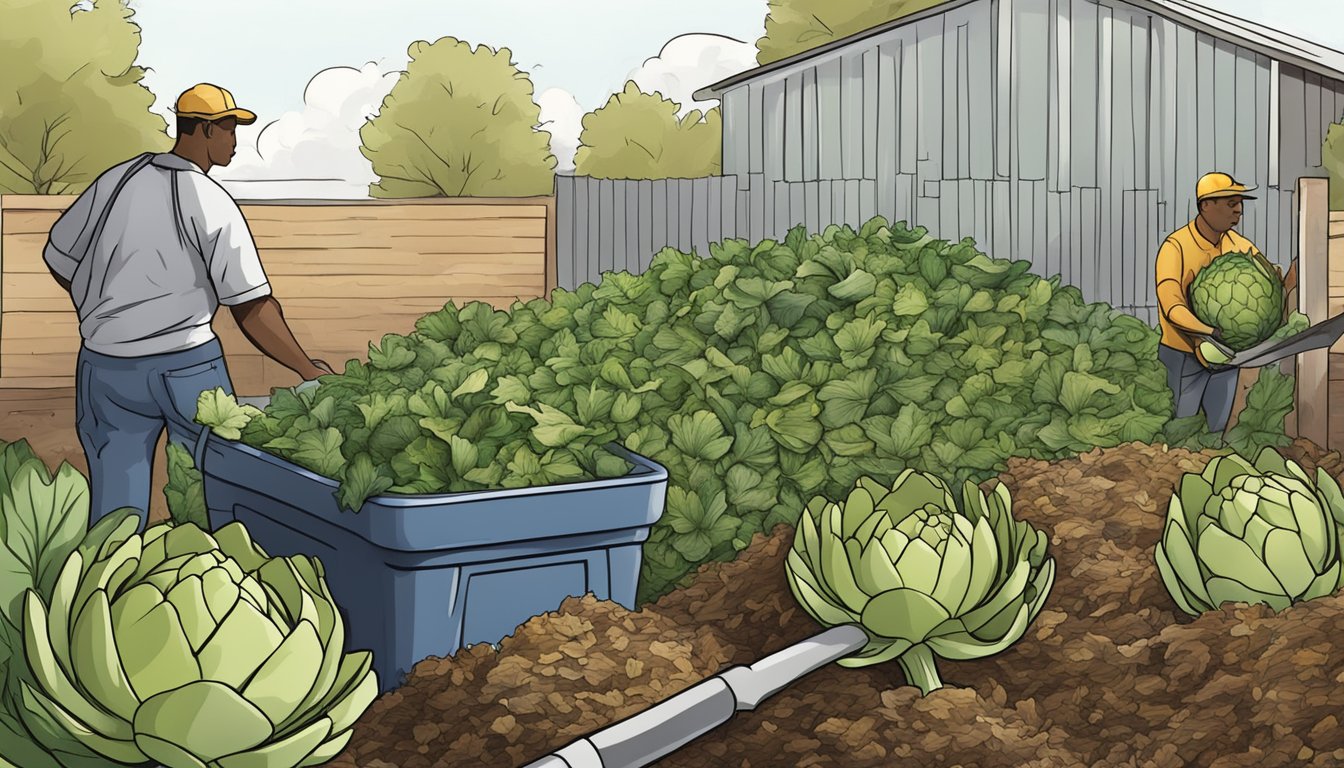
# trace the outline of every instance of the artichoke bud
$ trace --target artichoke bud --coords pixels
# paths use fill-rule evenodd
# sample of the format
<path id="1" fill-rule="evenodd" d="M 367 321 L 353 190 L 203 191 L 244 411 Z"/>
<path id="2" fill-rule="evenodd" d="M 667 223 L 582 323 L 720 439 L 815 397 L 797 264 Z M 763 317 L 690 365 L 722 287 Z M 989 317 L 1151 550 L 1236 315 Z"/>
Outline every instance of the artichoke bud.
<path id="1" fill-rule="evenodd" d="M 1344 498 L 1336 481 L 1320 471 L 1313 481 L 1299 465 L 1266 446 L 1252 463 L 1237 455 L 1214 457 L 1201 473 L 1184 475 L 1168 507 L 1163 535 L 1154 555 L 1163 581 L 1177 606 L 1193 616 L 1231 602 L 1265 604 L 1278 611 L 1296 602 L 1330 594 L 1339 588 L 1344 571 L 1339 544 L 1338 521 L 1344 513 Z"/>
<path id="2" fill-rule="evenodd" d="M 61 569 L 49 608 L 32 590 L 26 595 L 23 636 L 35 679 L 23 692 L 31 718 L 46 717 L 95 755 L 124 764 L 156 762 L 168 768 L 289 768 L 319 764 L 343 750 L 353 723 L 376 696 L 377 686 L 368 652 L 345 654 L 342 620 L 315 560 L 271 557 L 254 544 L 241 524 L 233 523 L 212 535 L 192 525 L 159 524 L 133 536 L 109 526 L 102 534 L 126 536 L 119 544 L 87 543 L 71 554 Z M 33 720 L 33 733 L 52 733 L 45 721 Z"/>
<path id="3" fill-rule="evenodd" d="M 1017 640 L 1040 609 L 1053 581 L 1054 561 L 1045 556 L 1044 537 L 1027 523 L 1014 524 L 1007 489 L 1000 486 L 989 500 L 968 482 L 964 508 L 959 510 L 948 486 L 934 475 L 906 469 L 888 489 L 863 476 L 841 505 L 818 497 L 809 502 L 800 520 L 786 565 L 791 590 L 807 612 L 822 624 L 859 623 L 868 633 L 870 642 L 854 656 L 840 661 L 843 666 L 859 667 L 897 659 L 910 682 L 926 693 L 941 686 L 933 654 L 962 660 L 993 655 Z"/>

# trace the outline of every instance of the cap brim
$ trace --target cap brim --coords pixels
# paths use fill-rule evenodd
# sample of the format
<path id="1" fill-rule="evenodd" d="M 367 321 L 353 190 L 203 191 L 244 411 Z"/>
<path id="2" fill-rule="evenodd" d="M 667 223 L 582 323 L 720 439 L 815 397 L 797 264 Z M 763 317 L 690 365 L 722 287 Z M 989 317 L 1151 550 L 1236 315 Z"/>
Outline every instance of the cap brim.
<path id="1" fill-rule="evenodd" d="M 1221 198 L 1228 197 L 1241 197 L 1245 199 L 1257 199 L 1254 195 L 1248 194 L 1256 189 L 1253 185 L 1240 190 L 1225 190 L 1207 194 L 1199 198 L 1200 200 Z"/>
<path id="2" fill-rule="evenodd" d="M 240 125 L 246 125 L 255 122 L 257 116 L 252 112 L 244 109 L 237 108 L 213 114 L 190 112 L 176 112 L 177 117 L 184 117 L 215 121 L 230 117 L 234 117 Z"/>

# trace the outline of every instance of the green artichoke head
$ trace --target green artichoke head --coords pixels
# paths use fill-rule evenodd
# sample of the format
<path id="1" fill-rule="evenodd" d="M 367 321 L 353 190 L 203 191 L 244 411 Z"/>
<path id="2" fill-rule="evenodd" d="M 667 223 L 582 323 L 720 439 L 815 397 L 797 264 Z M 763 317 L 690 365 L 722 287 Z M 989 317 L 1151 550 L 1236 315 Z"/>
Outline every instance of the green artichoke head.
<path id="1" fill-rule="evenodd" d="M 1215 456 L 1200 474 L 1186 473 L 1169 503 L 1163 535 L 1156 548 L 1155 559 L 1165 585 L 1180 609 L 1193 616 L 1217 608 L 1226 602 L 1262 603 L 1278 611 L 1293 603 L 1333 593 L 1341 585 L 1339 527 L 1344 520 L 1344 496 L 1335 480 L 1318 468 L 1314 482 L 1298 463 L 1283 458 L 1273 447 L 1265 447 L 1252 464 L 1239 455 Z"/>
<path id="2" fill-rule="evenodd" d="M 988 497 L 974 483 L 966 483 L 960 510 L 946 484 L 935 476 L 907 468 L 888 490 L 869 478 L 860 478 L 842 505 L 814 498 L 800 519 L 786 565 L 791 591 L 809 614 L 824 625 L 859 624 L 871 639 L 858 653 L 838 663 L 854 668 L 897 659 L 911 682 L 926 693 L 941 686 L 932 654 L 959 661 L 997 654 L 1019 639 L 1042 605 L 1053 583 L 1054 560 L 1047 556 L 1045 535 L 1011 516 L 1011 494 L 1000 483 Z"/>
<path id="3" fill-rule="evenodd" d="M 1245 350 L 1269 338 L 1284 324 L 1284 310 L 1286 298 L 1282 282 L 1276 273 L 1270 271 L 1262 260 L 1249 253 L 1223 253 L 1197 273 L 1190 286 L 1189 294 L 1191 310 L 1201 321 L 1222 330 L 1224 343 L 1235 351 Z"/>
<path id="4" fill-rule="evenodd" d="M 342 618 L 328 591 L 320 561 L 302 557 L 268 557 L 236 522 L 210 535 L 193 524 L 152 526 L 141 536 L 133 518 L 103 541 L 81 547 L 66 559 L 48 607 L 35 591 L 27 592 L 23 620 L 24 646 L 35 683 L 23 687 L 26 707 L 47 716 L 33 721 L 59 724 L 92 752 L 127 765 L 153 761 L 169 768 L 287 768 L 319 765 L 336 756 L 350 739 L 352 724 L 376 696 L 377 684 L 368 651 L 345 654 Z"/>

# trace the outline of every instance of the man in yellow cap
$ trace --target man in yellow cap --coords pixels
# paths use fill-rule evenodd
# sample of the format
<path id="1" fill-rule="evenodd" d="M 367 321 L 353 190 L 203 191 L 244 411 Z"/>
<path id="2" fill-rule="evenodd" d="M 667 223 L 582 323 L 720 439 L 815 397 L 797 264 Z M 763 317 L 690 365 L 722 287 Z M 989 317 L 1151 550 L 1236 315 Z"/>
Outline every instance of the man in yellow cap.
<path id="1" fill-rule="evenodd" d="M 1188 305 L 1189 287 L 1200 270 L 1209 265 L 1215 257 L 1230 252 L 1260 253 L 1254 244 L 1235 231 L 1243 213 L 1243 200 L 1256 199 L 1249 194 L 1255 187 L 1242 184 L 1226 173 L 1212 172 L 1201 177 L 1196 186 L 1197 215 L 1191 222 L 1166 238 L 1157 254 L 1155 272 L 1160 327 L 1159 358 L 1168 370 L 1168 383 L 1173 393 L 1176 419 L 1191 416 L 1203 408 L 1211 432 L 1220 433 L 1225 429 L 1230 416 L 1237 388 L 1239 369 L 1212 371 L 1194 354 L 1198 343 L 1192 336 L 1201 335 L 1221 340 L 1221 330 L 1198 320 Z M 1290 291 L 1295 285 L 1295 268 L 1290 270 L 1285 286 Z"/>
<path id="2" fill-rule="evenodd" d="M 309 381 L 331 371 L 327 364 L 309 358 L 294 338 L 273 295 L 248 226 L 236 202 L 207 172 L 232 160 L 236 145 L 235 126 L 255 122 L 256 114 L 238 107 L 227 89 L 201 83 L 182 93 L 176 103 L 177 137 L 172 152 L 137 156 L 102 173 L 52 226 L 43 258 L 57 282 L 70 293 L 80 321 L 81 346 L 76 369 L 76 423 L 90 472 L 92 522 L 118 508 L 134 507 L 146 522 L 155 447 L 162 432 L 197 456 L 202 428 L 194 422 L 199 394 L 217 387 L 233 392 L 220 344 L 210 325 L 220 305 L 228 306 L 243 333 L 262 352 Z"/>

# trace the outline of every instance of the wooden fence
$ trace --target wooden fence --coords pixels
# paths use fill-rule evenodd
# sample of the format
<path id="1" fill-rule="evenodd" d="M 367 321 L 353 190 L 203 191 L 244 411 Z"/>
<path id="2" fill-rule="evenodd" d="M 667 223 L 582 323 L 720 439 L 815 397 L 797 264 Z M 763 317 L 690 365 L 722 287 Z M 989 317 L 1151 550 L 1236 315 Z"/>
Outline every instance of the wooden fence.
<path id="1" fill-rule="evenodd" d="M 368 343 L 387 333 L 408 333 L 417 318 L 449 301 L 483 300 L 499 307 L 545 295 L 554 284 L 555 198 L 539 198 L 324 202 L 302 201 L 244 202 L 242 206 L 274 290 L 295 337 L 310 355 L 338 367 L 349 358 L 366 358 Z M 5 196 L 0 197 L 0 387 L 70 387 L 80 340 L 77 318 L 68 295 L 53 281 L 41 257 L 51 225 L 74 198 L 69 196 Z M 238 395 L 264 395 L 273 387 L 297 384 L 296 375 L 265 357 L 242 336 L 227 310 L 221 310 L 214 321 Z"/>
<path id="2" fill-rule="evenodd" d="M 1314 322 L 1320 322 L 1344 310 L 1344 212 L 1330 212 L 1328 179 L 1304 178 L 1299 180 L 1297 188 L 1298 210 L 1297 293 L 1289 297 L 1290 307 L 1304 313 Z M 1330 348 L 1304 353 L 1284 362 L 1283 369 L 1295 376 L 1295 408 L 1286 421 L 1289 435 L 1305 438 L 1327 449 L 1336 450 L 1344 449 L 1344 339 Z"/>
<path id="3" fill-rule="evenodd" d="M 643 181 L 615 181 L 559 176 L 555 197 L 331 202 L 273 201 L 242 204 L 278 299 L 297 338 L 311 354 L 335 364 L 366 356 L 368 343 L 388 333 L 409 331 L 417 318 L 449 301 L 483 300 L 499 307 L 598 279 L 603 271 L 642 273 L 662 246 L 708 254 L 708 244 L 726 239 L 778 237 L 799 221 L 815 232 L 831 223 L 858 225 L 875 214 L 876 191 L 870 182 L 777 182 L 770 196 L 740 187 L 737 176 Z M 0 387 L 70 387 L 79 340 L 77 322 L 68 297 L 49 275 L 40 255 L 52 223 L 73 197 L 0 196 Z M 1344 212 L 1330 213 L 1326 179 L 1301 179 L 1296 191 L 1298 290 L 1291 301 L 1316 322 L 1344 310 Z M 1281 366 L 1296 376 L 1296 409 L 1288 418 L 1288 431 L 1329 448 L 1344 448 L 1344 344 L 1300 356 Z M 259 395 L 296 382 L 296 376 L 257 352 L 236 327 L 228 311 L 219 312 L 215 321 L 239 395 Z M 1115 307 L 1153 323 L 1146 300 Z M 1049 275 L 1056 262 L 1033 259 L 1033 272 Z M 1244 372 L 1237 411 L 1257 374 Z"/>

